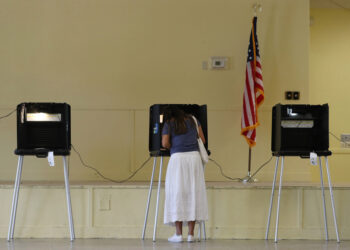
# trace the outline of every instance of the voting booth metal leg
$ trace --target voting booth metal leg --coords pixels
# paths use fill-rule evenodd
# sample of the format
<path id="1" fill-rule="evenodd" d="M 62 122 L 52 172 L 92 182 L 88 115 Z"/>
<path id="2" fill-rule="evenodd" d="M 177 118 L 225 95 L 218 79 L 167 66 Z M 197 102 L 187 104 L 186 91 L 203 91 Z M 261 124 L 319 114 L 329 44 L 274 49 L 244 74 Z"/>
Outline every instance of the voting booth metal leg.
<path id="1" fill-rule="evenodd" d="M 277 236 L 278 238 L 278 229 L 279 217 L 280 201 L 281 196 L 282 182 L 283 173 L 284 165 L 284 156 L 282 156 L 281 163 L 281 168 L 279 184 L 279 190 L 278 197 L 277 210 L 276 221 L 275 234 L 275 238 L 274 242 L 276 242 L 278 241 Z"/>
<path id="2" fill-rule="evenodd" d="M 198 240 L 201 241 L 201 233 L 202 229 L 201 231 L 202 223 L 203 222 L 199 222 L 198 228 L 199 226 L 198 231 Z"/>
<path id="3" fill-rule="evenodd" d="M 160 165 L 159 175 L 158 184 L 157 198 L 156 209 L 155 216 L 154 227 L 153 240 L 155 243 L 156 239 L 157 222 L 158 217 L 159 203 L 160 194 L 161 184 L 162 170 L 163 160 L 163 156 L 161 156 Z"/>
<path id="4" fill-rule="evenodd" d="M 326 170 L 328 178 L 328 182 L 329 186 L 331 201 L 332 209 L 333 213 L 334 223 L 336 234 L 338 244 L 340 242 L 338 229 L 336 215 L 334 203 L 333 191 L 332 186 L 329 170 L 328 163 L 328 159 L 329 158 L 325 157 L 326 166 Z"/>
<path id="5" fill-rule="evenodd" d="M 12 239 L 13 239 L 16 216 L 16 215 L 18 200 L 19 191 L 21 179 L 22 170 L 23 162 L 24 155 L 20 155 L 18 159 L 18 163 L 16 177 L 14 187 L 14 191 L 13 196 L 11 213 L 10 218 L 9 228 L 7 240 L 9 241 Z"/>
<path id="6" fill-rule="evenodd" d="M 206 228 L 204 220 L 203 223 L 203 239 L 206 240 L 207 239 L 206 234 Z"/>
<path id="7" fill-rule="evenodd" d="M 65 185 L 66 196 L 67 204 L 68 216 L 70 232 L 70 238 L 72 242 L 75 239 L 74 224 L 73 220 L 71 203 L 70 190 L 68 172 L 68 165 L 66 156 L 63 156 L 64 173 Z"/>
<path id="8" fill-rule="evenodd" d="M 328 242 L 328 232 L 327 217 L 326 208 L 325 197 L 324 184 L 323 179 L 323 175 L 322 166 L 321 157 L 318 157 L 319 159 L 320 176 L 321 188 L 322 194 L 323 206 L 324 216 L 325 232 L 325 237 Z"/>
<path id="9" fill-rule="evenodd" d="M 199 227 L 198 232 L 198 240 L 201 241 L 203 235 L 203 240 L 206 240 L 206 234 L 205 223 L 204 221 L 200 221 L 198 227 Z"/>
<path id="10" fill-rule="evenodd" d="M 278 169 L 279 157 L 280 156 L 277 156 L 276 161 L 274 176 L 273 181 L 271 195 L 270 200 L 270 204 L 268 218 L 268 219 L 267 225 L 265 238 L 267 241 L 268 237 L 270 224 L 272 208 L 273 204 L 274 194 L 276 179 Z"/>
<path id="11" fill-rule="evenodd" d="M 338 244 L 340 242 L 338 229 L 334 201 L 333 191 L 330 174 L 329 169 L 327 156 L 325 156 L 326 168 L 327 174 L 331 201 L 335 230 Z M 284 156 L 282 156 L 281 166 L 281 170 L 279 184 L 279 189 L 277 207 L 276 222 L 275 233 L 275 237 L 274 242 L 277 243 L 278 239 L 278 229 L 279 217 L 280 203 L 282 184 L 282 180 L 284 165 Z M 328 229 L 326 212 L 325 195 L 323 177 L 322 164 L 321 157 L 319 157 L 320 176 L 321 182 L 322 198 L 324 211 L 325 231 L 326 236 L 326 240 L 328 240 Z M 272 208 L 274 192 L 276 179 L 278 169 L 278 165 L 279 157 L 277 157 L 274 177 L 271 196 L 270 201 L 270 205 L 268 219 L 266 233 L 265 238 L 267 241 L 268 237 L 269 229 L 271 216 L 271 212 Z"/>
<path id="12" fill-rule="evenodd" d="M 200 223 L 199 221 L 198 230 L 198 240 L 201 241 L 203 235 L 203 240 L 206 240 L 207 239 L 206 236 L 205 221 L 201 221 Z M 205 170 L 205 165 L 203 165 L 203 173 Z"/>
<path id="13" fill-rule="evenodd" d="M 10 218 L 10 222 L 9 227 L 8 236 L 7 240 L 10 241 L 12 238 L 13 240 L 15 224 L 17 207 L 18 203 L 18 199 L 22 172 L 23 160 L 24 156 L 20 154 L 18 161 L 17 171 L 16 176 L 14 188 L 14 192 L 13 196 L 11 213 Z M 67 203 L 70 232 L 70 236 L 71 240 L 75 239 L 74 231 L 74 227 L 72 213 L 71 204 L 70 193 L 68 175 L 67 164 L 67 160 L 65 156 L 63 158 L 64 168 L 64 172 L 65 184 Z"/>
<path id="14" fill-rule="evenodd" d="M 148 195 L 147 207 L 146 208 L 145 218 L 143 230 L 142 235 L 142 236 L 143 241 L 145 237 L 145 233 L 147 224 L 148 215 L 149 211 L 149 207 L 151 198 L 153 183 L 155 169 L 157 161 L 157 157 L 154 157 L 154 160 L 152 174 L 150 184 Z"/>

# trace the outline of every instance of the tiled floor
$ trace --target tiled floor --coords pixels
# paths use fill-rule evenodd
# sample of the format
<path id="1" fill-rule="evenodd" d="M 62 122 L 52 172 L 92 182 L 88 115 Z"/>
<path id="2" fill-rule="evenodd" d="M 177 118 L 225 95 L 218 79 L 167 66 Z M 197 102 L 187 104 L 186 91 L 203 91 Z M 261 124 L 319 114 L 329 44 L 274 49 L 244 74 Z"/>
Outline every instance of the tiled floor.
<path id="1" fill-rule="evenodd" d="M 165 240 L 159 240 L 154 243 L 150 239 L 145 241 L 134 239 L 77 239 L 72 243 L 67 239 L 16 239 L 11 242 L 7 242 L 6 239 L 0 239 L 0 249 L 11 250 L 79 250 L 83 249 L 94 250 L 98 249 L 105 250 L 156 250 L 175 249 L 198 250 L 227 250 L 231 249 L 248 250 L 297 250 L 301 249 L 310 250 L 327 250 L 350 249 L 350 241 L 343 241 L 340 243 L 333 241 L 328 242 L 319 240 L 280 240 L 276 245 L 273 241 L 257 240 L 210 240 L 193 243 L 170 243 Z"/>

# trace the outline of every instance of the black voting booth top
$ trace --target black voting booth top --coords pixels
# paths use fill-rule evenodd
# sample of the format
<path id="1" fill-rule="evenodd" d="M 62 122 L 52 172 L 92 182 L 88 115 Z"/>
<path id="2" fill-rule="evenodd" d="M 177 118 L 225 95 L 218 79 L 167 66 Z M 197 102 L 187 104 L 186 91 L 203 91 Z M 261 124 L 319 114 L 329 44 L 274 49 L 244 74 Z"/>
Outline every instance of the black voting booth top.
<path id="1" fill-rule="evenodd" d="M 329 151 L 311 151 L 307 152 L 303 151 L 304 152 L 298 151 L 286 151 L 272 152 L 272 155 L 275 156 L 297 156 L 303 158 L 308 158 L 310 157 L 310 153 L 312 152 L 317 154 L 317 156 L 328 156 L 332 155 L 332 152 L 328 150 Z"/>
<path id="2" fill-rule="evenodd" d="M 291 104 L 284 105 L 280 104 L 276 104 L 272 110 L 272 127 L 271 148 L 273 156 L 299 156 L 303 158 L 309 158 L 310 152 L 314 152 L 319 156 L 327 156 L 331 155 L 331 151 L 329 151 L 329 109 L 328 104 L 319 105 Z"/>
<path id="3" fill-rule="evenodd" d="M 48 102 L 44 103 L 22 103 L 17 106 L 17 148 L 15 151 L 15 155 L 34 155 L 38 157 L 47 157 L 49 151 L 53 151 L 55 155 L 69 155 L 71 148 L 71 128 L 70 105 L 66 103 L 51 103 Z M 28 121 L 27 116 L 28 113 L 35 113 L 58 114 L 60 115 L 60 121 L 49 121 L 45 120 L 41 121 Z"/>
<path id="4" fill-rule="evenodd" d="M 210 151 L 208 149 L 208 138 L 207 115 L 207 105 L 187 104 L 155 104 L 150 107 L 149 128 L 149 151 L 151 156 L 170 156 L 170 151 L 163 148 L 161 143 L 162 137 L 162 131 L 165 120 L 161 122 L 161 115 L 163 115 L 165 109 L 170 106 L 175 106 L 182 110 L 186 113 L 194 116 L 198 119 L 201 124 L 202 129 L 204 135 L 206 139 L 205 147 L 209 155 Z"/>

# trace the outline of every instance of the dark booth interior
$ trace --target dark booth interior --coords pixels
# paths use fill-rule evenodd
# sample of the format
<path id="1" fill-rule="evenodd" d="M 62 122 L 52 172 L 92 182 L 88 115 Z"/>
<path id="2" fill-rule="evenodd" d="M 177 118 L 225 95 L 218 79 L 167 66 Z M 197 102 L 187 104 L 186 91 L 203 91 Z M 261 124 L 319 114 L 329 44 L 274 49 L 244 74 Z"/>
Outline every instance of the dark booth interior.
<path id="1" fill-rule="evenodd" d="M 285 155 L 305 157 L 309 157 L 310 152 L 314 152 L 320 155 L 327 155 L 331 154 L 329 150 L 329 109 L 328 104 L 320 105 L 286 105 L 278 104 L 273 107 L 272 114 L 272 138 L 271 147 L 273 155 Z"/>
<path id="2" fill-rule="evenodd" d="M 66 103 L 22 103 L 17 106 L 17 149 L 15 150 L 15 154 L 20 155 L 35 155 L 38 157 L 46 157 L 49 151 L 53 151 L 55 155 L 69 155 L 71 147 L 71 129 L 70 106 Z"/>
<path id="3" fill-rule="evenodd" d="M 149 133 L 149 151 L 151 156 L 170 156 L 169 150 L 162 148 L 161 141 L 161 137 L 162 129 L 164 124 L 163 119 L 164 110 L 170 106 L 176 106 L 180 109 L 182 109 L 185 113 L 190 114 L 196 117 L 200 121 L 204 135 L 206 139 L 205 146 L 209 154 L 208 145 L 208 138 L 207 115 L 207 105 L 187 104 L 155 104 L 150 107 Z"/>

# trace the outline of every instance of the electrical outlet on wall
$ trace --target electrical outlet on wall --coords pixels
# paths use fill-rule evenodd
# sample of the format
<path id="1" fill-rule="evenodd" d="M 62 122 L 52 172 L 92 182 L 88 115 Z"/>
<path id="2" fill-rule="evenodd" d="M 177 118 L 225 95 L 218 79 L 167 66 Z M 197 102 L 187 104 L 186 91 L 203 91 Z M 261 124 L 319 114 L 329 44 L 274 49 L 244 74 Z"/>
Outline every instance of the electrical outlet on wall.
<path id="1" fill-rule="evenodd" d="M 341 147 L 346 148 L 350 148 L 350 134 L 341 134 L 340 138 L 341 140 Z"/>
<path id="2" fill-rule="evenodd" d="M 100 196 L 99 203 L 99 210 L 102 211 L 107 211 L 111 209 L 111 199 L 110 195 L 106 195 L 101 197 Z"/>
<path id="3" fill-rule="evenodd" d="M 291 91 L 286 91 L 285 94 L 285 99 L 288 100 L 292 100 L 293 96 L 293 92 Z"/>
<path id="4" fill-rule="evenodd" d="M 292 92 L 293 98 L 293 100 L 299 100 L 300 98 L 300 92 L 298 91 L 294 91 Z"/>
<path id="5" fill-rule="evenodd" d="M 285 99 L 288 100 L 299 100 L 300 98 L 300 91 L 285 91 Z"/>

